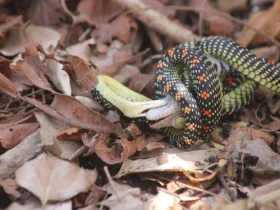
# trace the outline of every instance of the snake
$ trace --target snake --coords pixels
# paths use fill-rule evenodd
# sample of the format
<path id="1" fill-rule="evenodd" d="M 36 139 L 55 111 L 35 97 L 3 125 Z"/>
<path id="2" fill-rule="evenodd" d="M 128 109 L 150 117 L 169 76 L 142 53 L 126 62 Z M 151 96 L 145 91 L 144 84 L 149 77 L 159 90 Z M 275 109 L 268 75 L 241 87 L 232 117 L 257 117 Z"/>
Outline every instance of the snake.
<path id="1" fill-rule="evenodd" d="M 168 52 L 162 56 L 157 65 L 155 87 L 155 95 L 159 99 L 169 95 L 180 105 L 181 111 L 185 119 L 185 125 L 183 129 L 176 129 L 171 127 L 163 128 L 163 131 L 167 137 L 170 143 L 180 148 L 187 148 L 193 144 L 199 137 L 206 135 L 216 127 L 222 115 L 233 112 L 241 108 L 250 102 L 254 95 L 254 91 L 257 83 L 275 92 L 280 92 L 280 69 L 278 65 L 263 58 L 258 57 L 246 48 L 240 45 L 232 39 L 219 36 L 211 36 L 193 40 L 184 44 L 180 44 L 168 50 Z M 140 94 L 133 91 L 105 75 L 98 75 L 99 84 L 92 91 L 93 98 L 99 102 L 106 108 L 122 113 L 128 117 L 134 116 L 131 112 L 137 103 L 141 107 L 139 113 L 146 109 L 162 105 Z M 230 69 L 222 84 L 219 73 L 211 61 L 213 57 L 229 66 Z"/>

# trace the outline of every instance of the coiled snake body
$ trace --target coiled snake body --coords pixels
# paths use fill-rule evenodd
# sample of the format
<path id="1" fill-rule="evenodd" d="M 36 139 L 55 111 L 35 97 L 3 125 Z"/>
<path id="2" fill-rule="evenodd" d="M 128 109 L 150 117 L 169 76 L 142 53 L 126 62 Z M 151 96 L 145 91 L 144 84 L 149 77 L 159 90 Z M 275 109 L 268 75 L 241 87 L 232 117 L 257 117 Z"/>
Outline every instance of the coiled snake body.
<path id="1" fill-rule="evenodd" d="M 171 127 L 163 129 L 170 142 L 182 149 L 188 147 L 200 136 L 204 135 L 212 131 L 219 121 L 222 115 L 239 109 L 250 102 L 253 96 L 256 82 L 276 92 L 280 92 L 280 69 L 273 64 L 262 58 L 259 58 L 248 50 L 240 46 L 234 41 L 230 39 L 221 37 L 207 37 L 197 40 L 176 46 L 167 52 L 158 63 L 157 67 L 155 87 L 155 93 L 159 99 L 169 94 L 180 104 L 182 112 L 186 121 L 184 129 L 180 130 Z M 126 101 L 138 101 L 145 104 L 149 99 L 128 89 L 120 84 L 113 85 L 114 81 L 108 82 L 112 85 L 120 90 L 120 93 L 112 94 L 104 84 L 106 77 L 99 78 L 99 85 L 92 92 L 94 98 L 107 108 L 126 113 Z M 224 81 L 227 86 L 223 89 L 217 70 L 209 59 L 209 57 L 214 57 L 227 64 L 231 69 Z"/>

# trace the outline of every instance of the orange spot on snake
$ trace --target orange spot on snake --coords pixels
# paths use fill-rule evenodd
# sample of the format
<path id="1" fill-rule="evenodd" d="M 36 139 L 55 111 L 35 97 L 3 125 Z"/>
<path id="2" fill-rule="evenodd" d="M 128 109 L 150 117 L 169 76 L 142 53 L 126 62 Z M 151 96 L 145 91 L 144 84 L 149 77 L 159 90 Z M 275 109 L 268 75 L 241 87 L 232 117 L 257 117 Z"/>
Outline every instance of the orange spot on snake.
<path id="1" fill-rule="evenodd" d="M 210 97 L 210 94 L 205 91 L 202 91 L 201 95 L 201 99 L 202 98 L 205 100 Z"/>

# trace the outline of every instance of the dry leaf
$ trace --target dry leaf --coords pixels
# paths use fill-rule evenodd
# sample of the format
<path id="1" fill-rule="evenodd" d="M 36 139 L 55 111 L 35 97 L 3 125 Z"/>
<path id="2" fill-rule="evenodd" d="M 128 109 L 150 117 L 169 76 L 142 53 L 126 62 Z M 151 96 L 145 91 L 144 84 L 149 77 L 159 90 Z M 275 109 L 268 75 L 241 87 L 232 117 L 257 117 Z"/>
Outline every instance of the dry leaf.
<path id="1" fill-rule="evenodd" d="M 88 130 L 78 128 L 76 127 L 72 127 L 70 128 L 65 130 L 61 132 L 57 135 L 57 140 L 72 140 L 81 141 L 82 139 L 82 135 L 88 132 L 86 131 Z"/>
<path id="2" fill-rule="evenodd" d="M 52 117 L 42 112 L 35 112 L 35 115 L 37 119 L 40 124 L 40 134 L 42 145 L 50 152 L 55 155 L 64 159 L 71 160 L 75 158 L 75 154 L 82 146 L 80 143 L 71 141 L 58 141 L 56 137 L 62 131 L 71 127 L 70 125 Z"/>
<path id="3" fill-rule="evenodd" d="M 28 42 L 32 40 L 38 43 L 40 43 L 47 52 L 52 52 L 51 48 L 55 48 L 60 38 L 60 34 L 56 31 L 50 28 L 39 26 L 31 25 L 29 25 L 25 28 L 20 27 L 12 29 L 7 39 L 4 44 L 0 47 L 0 52 L 5 55 L 8 56 L 13 56 L 19 53 L 24 52 L 24 49 Z"/>
<path id="4" fill-rule="evenodd" d="M 66 19 L 66 13 L 63 9 L 61 4 L 60 1 L 54 0 L 50 0 L 46 1 L 42 0 L 38 0 L 34 1 L 31 1 L 31 3 L 26 12 L 27 14 L 28 19 L 29 19 L 35 24 L 37 24 L 43 26 L 57 26 L 61 24 L 63 19 Z"/>
<path id="5" fill-rule="evenodd" d="M 16 65 L 11 65 L 11 68 L 16 71 L 20 71 L 25 73 L 26 76 L 30 81 L 32 83 L 36 86 L 49 91 L 54 92 L 54 91 L 48 81 L 44 74 L 45 73 L 45 69 L 42 64 L 40 60 L 37 55 L 32 55 L 34 56 L 29 56 L 25 57 L 23 61 L 22 60 L 17 62 Z"/>
<path id="6" fill-rule="evenodd" d="M 88 65 L 90 64 L 90 60 L 93 55 L 92 49 L 91 49 L 90 45 L 94 45 L 95 44 L 95 40 L 92 38 L 75 44 L 66 48 L 66 50 L 70 57 L 69 56 L 69 61 L 72 65 L 73 68 L 74 63 L 76 67 L 76 62 L 73 63 L 72 61 L 74 58 L 78 59 L 78 58 L 84 62 Z"/>
<path id="7" fill-rule="evenodd" d="M 0 139 L 1 145 L 3 148 L 10 149 L 14 147 L 20 143 L 21 141 L 32 133 L 38 128 L 39 124 L 36 122 L 32 123 L 26 123 L 14 125 L 1 131 L 0 134 Z"/>
<path id="8" fill-rule="evenodd" d="M 219 151 L 214 149 L 209 150 L 202 150 L 187 152 L 182 152 L 182 150 L 177 154 L 167 154 L 167 162 L 163 164 L 158 164 L 158 157 L 154 157 L 145 159 L 138 159 L 133 161 L 128 159 L 129 160 L 124 161 L 120 170 L 116 176 L 119 178 L 127 174 L 133 173 L 137 173 L 153 171 L 181 171 L 183 170 L 191 172 L 196 172 L 201 169 L 206 168 L 209 163 L 205 161 L 209 158 L 214 156 L 214 157 L 218 155 Z M 195 164 L 199 161 L 199 165 Z"/>
<path id="9" fill-rule="evenodd" d="M 0 91 L 1 91 L 15 98 L 17 98 L 18 97 L 18 93 L 16 88 L 12 82 L 1 73 L 0 74 Z"/>
<path id="10" fill-rule="evenodd" d="M 69 96 L 59 94 L 55 94 L 55 96 L 51 106 L 46 105 L 32 98 L 25 97 L 21 97 L 21 99 L 35 106 L 44 112 L 62 121 L 77 127 L 80 127 L 86 129 L 93 130 L 97 132 L 116 133 L 121 134 L 123 133 L 122 129 L 119 124 L 114 124 L 107 120 L 97 113 L 91 110 L 86 107 L 81 103 L 74 98 Z"/>
<path id="11" fill-rule="evenodd" d="M 72 55 L 68 55 L 68 59 L 75 73 L 77 81 L 77 83 L 89 92 L 91 92 L 93 88 L 95 88 L 98 83 L 97 77 L 96 74 L 97 72 L 94 71 L 88 67 L 84 60 L 77 56 Z"/>
<path id="12" fill-rule="evenodd" d="M 21 23 L 22 23 L 22 16 L 19 16 L 15 17 L 9 16 L 3 13 L 1 13 L 0 16 L 0 23 L 1 21 L 0 28 L 0 44 L 4 43 L 4 42 L 6 39 L 6 34 L 13 28 Z"/>
<path id="13" fill-rule="evenodd" d="M 42 206 L 37 200 L 33 200 L 29 199 L 28 200 L 24 202 L 24 205 L 20 203 L 15 202 L 10 205 L 7 209 L 8 210 L 72 210 L 72 204 L 71 200 L 63 202 L 59 202 L 54 204 L 47 204 L 44 206 Z"/>
<path id="14" fill-rule="evenodd" d="M 36 158 L 26 163 L 16 171 L 16 181 L 18 185 L 26 189 L 31 192 L 40 199 L 43 206 L 49 201 L 63 201 L 71 198 L 79 193 L 83 192 L 87 192 L 91 189 L 94 184 L 97 177 L 97 172 L 94 170 L 89 170 L 83 169 L 74 164 L 62 160 L 53 156 L 48 155 L 44 153 Z"/>
<path id="15" fill-rule="evenodd" d="M 57 60 L 51 59 L 47 59 L 46 64 L 46 72 L 45 72 L 48 77 L 52 82 L 54 86 L 64 94 L 71 96 L 71 92 L 70 79 L 69 75 L 63 70 L 63 65 L 58 62 Z"/>
<path id="16" fill-rule="evenodd" d="M 204 10 L 202 14 L 202 18 L 206 21 L 209 26 L 203 28 L 203 32 L 205 32 L 208 34 L 215 35 L 219 35 L 221 34 L 226 35 L 230 35 L 234 32 L 234 27 L 231 21 L 215 13 L 217 13 L 216 7 L 215 9 L 210 2 L 206 0 L 193 0 L 189 2 L 189 6 L 195 7 L 199 10 Z"/>
<path id="17" fill-rule="evenodd" d="M 271 9 L 258 12 L 253 15 L 252 16 L 249 21 L 248 24 L 250 26 L 261 32 L 268 37 L 277 38 L 279 38 L 280 26 L 280 12 L 279 14 L 280 6 L 280 2 L 279 0 L 275 0 L 274 3 L 273 7 Z M 262 36 L 259 34 L 254 30 L 253 30 L 249 27 L 245 27 L 242 32 L 241 36 L 239 37 L 238 42 L 244 46 L 260 44 L 263 44 L 269 41 L 267 38 Z"/>
<path id="18" fill-rule="evenodd" d="M 96 0 L 82 0 L 79 4 L 77 10 L 85 21 L 92 25 L 97 25 L 108 21 L 115 16 L 120 13 L 122 9 L 120 7 L 115 1 L 111 0 L 102 1 Z"/>
<path id="19" fill-rule="evenodd" d="M 15 180 L 13 179 L 8 179 L 1 181 L 0 179 L 0 184 L 3 188 L 6 193 L 11 195 L 15 197 L 15 198 L 19 198 L 21 195 L 22 194 L 18 191 L 17 190 L 18 187 Z"/>

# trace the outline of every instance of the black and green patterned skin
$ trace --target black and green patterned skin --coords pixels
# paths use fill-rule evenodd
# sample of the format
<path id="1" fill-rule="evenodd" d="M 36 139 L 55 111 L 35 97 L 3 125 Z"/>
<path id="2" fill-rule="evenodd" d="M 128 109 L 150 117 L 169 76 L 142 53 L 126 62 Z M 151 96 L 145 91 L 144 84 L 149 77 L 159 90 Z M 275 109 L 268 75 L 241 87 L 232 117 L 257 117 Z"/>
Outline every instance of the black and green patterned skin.
<path id="1" fill-rule="evenodd" d="M 259 83 L 269 89 L 273 91 L 280 92 L 280 70 L 276 69 L 276 65 L 267 61 L 266 59 L 260 58 L 258 57 L 247 49 L 241 46 L 237 43 L 231 39 L 220 37 L 206 37 L 199 42 L 201 43 L 196 45 L 198 49 L 225 62 L 232 67 L 254 81 Z"/>
<path id="2" fill-rule="evenodd" d="M 222 111 L 222 100 L 223 96 L 222 87 L 217 72 L 212 64 L 203 53 L 189 47 L 180 45 L 171 49 L 162 57 L 157 66 L 155 89 L 155 92 L 158 97 L 163 97 L 167 94 L 171 95 L 179 104 L 186 120 L 186 124 L 182 132 L 173 128 L 166 128 L 164 130 L 170 142 L 181 148 L 185 148 L 193 144 L 194 141 L 200 136 L 213 130 L 219 121 Z"/>
<path id="3" fill-rule="evenodd" d="M 179 130 L 172 128 L 167 128 L 163 129 L 170 142 L 182 149 L 188 147 L 199 137 L 206 134 L 213 130 L 223 114 L 234 112 L 250 102 L 254 95 L 254 90 L 257 82 L 258 83 L 276 92 L 280 92 L 280 66 L 276 66 L 265 59 L 259 58 L 248 50 L 240 46 L 234 41 L 230 39 L 221 37 L 208 37 L 192 41 L 187 44 L 181 44 L 169 50 L 162 58 L 159 62 L 157 67 L 155 87 L 155 93 L 160 99 L 169 93 L 180 105 L 186 121 L 184 130 Z M 223 83 L 225 87 L 224 91 L 216 70 L 205 54 L 210 55 L 228 64 L 232 69 L 225 78 Z M 99 93 L 99 90 L 93 90 L 93 94 L 99 95 L 97 97 L 102 104 L 108 98 Z M 117 103 L 109 105 L 109 108 L 117 109 Z M 131 94 L 125 99 L 130 100 Z"/>

